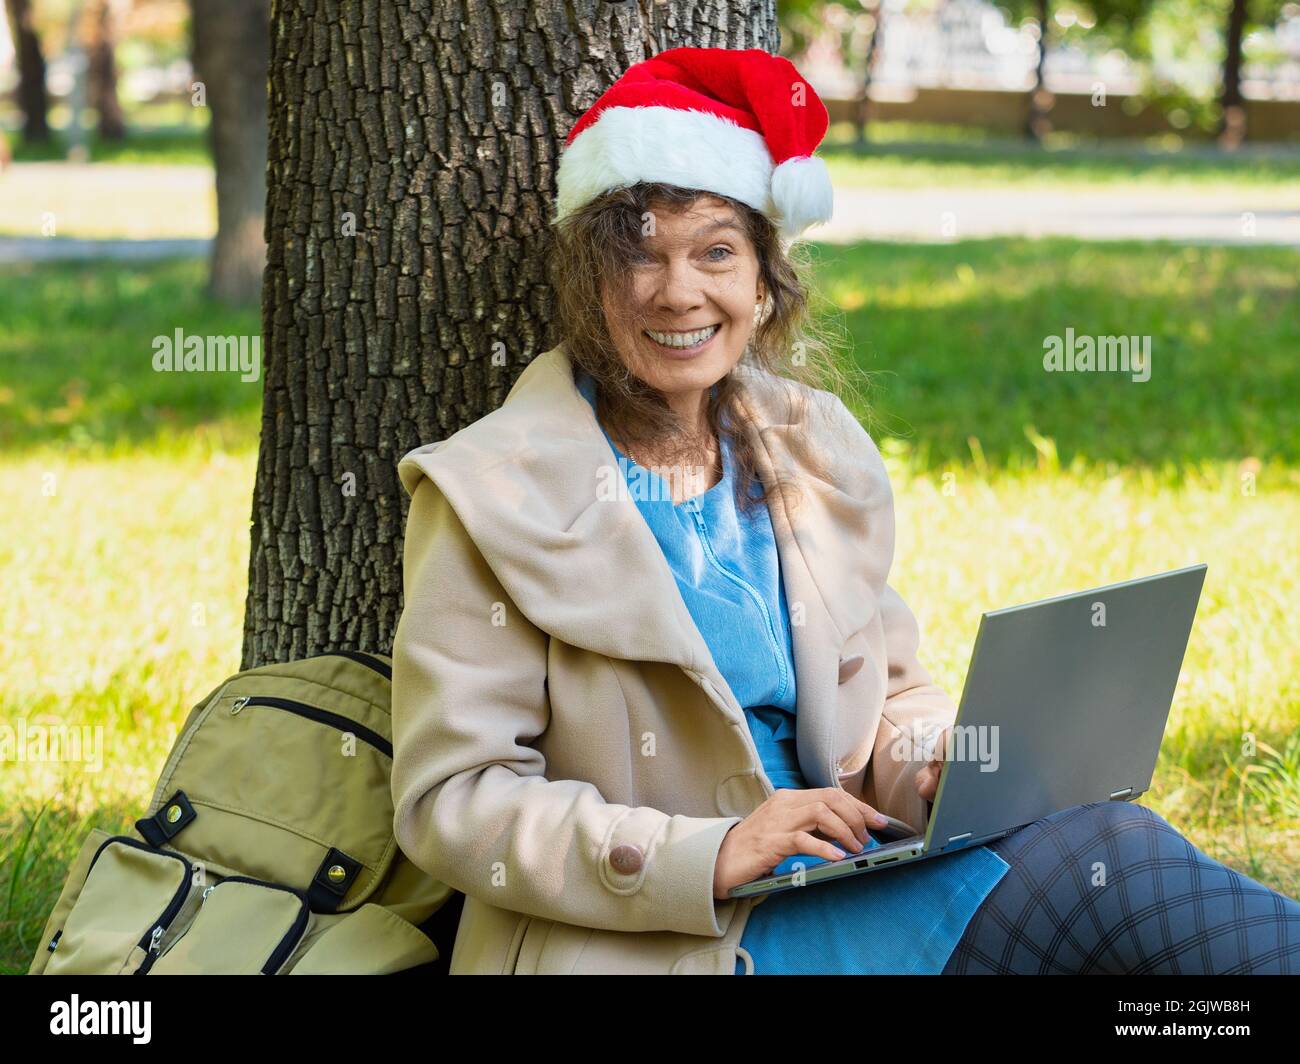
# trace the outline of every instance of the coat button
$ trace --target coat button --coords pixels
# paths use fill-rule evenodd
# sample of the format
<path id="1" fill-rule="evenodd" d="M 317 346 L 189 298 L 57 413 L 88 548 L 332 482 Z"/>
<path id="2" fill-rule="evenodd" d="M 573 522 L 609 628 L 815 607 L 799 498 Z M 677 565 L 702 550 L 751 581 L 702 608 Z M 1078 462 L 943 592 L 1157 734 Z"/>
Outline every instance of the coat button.
<path id="1" fill-rule="evenodd" d="M 609 862 L 614 869 L 623 874 L 635 874 L 643 867 L 643 853 L 636 845 L 623 844 L 612 849 L 609 855 Z"/>
<path id="2" fill-rule="evenodd" d="M 861 655 L 852 655 L 840 659 L 839 668 L 838 681 L 841 685 L 846 682 L 855 675 L 861 668 L 864 662 L 864 657 Z"/>

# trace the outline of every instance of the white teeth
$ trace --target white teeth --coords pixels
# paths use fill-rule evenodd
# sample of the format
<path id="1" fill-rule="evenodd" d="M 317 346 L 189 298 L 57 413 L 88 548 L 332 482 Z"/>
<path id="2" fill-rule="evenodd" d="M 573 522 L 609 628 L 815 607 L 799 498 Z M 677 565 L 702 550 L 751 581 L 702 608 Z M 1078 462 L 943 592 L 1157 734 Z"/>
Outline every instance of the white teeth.
<path id="1" fill-rule="evenodd" d="M 645 330 L 646 334 L 659 343 L 674 348 L 688 348 L 696 345 L 710 338 L 721 326 L 715 325 L 704 329 L 684 333 L 674 332 L 658 332 L 650 330 Z"/>

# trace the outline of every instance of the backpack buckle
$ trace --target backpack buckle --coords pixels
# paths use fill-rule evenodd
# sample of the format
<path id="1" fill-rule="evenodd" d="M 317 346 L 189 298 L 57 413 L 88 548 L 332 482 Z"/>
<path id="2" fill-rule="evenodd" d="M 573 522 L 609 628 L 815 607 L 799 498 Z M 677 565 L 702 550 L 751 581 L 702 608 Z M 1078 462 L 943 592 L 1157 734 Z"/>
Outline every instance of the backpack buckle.
<path id="1" fill-rule="evenodd" d="M 153 815 L 136 821 L 135 828 L 151 846 L 158 848 L 170 840 L 196 818 L 197 814 L 183 790 L 177 790 Z"/>
<path id="2" fill-rule="evenodd" d="M 336 912 L 346 893 L 362 869 L 362 864 L 336 848 L 331 848 L 317 870 L 307 893 L 310 908 L 314 912 L 327 914 Z"/>

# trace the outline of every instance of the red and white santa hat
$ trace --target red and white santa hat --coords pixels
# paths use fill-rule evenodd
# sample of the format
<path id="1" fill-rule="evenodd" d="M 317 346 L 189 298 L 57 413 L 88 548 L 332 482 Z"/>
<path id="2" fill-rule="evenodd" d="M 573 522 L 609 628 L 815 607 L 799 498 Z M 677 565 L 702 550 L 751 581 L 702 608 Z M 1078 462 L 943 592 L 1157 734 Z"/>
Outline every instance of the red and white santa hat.
<path id="1" fill-rule="evenodd" d="M 610 189 L 642 182 L 664 182 L 732 197 L 771 218 L 787 240 L 797 239 L 808 226 L 831 219 L 834 194 L 825 162 L 812 154 L 828 131 L 828 113 L 820 97 L 789 60 L 762 50 L 678 47 L 631 66 L 583 115 L 567 136 L 557 175 L 556 222 Z"/>

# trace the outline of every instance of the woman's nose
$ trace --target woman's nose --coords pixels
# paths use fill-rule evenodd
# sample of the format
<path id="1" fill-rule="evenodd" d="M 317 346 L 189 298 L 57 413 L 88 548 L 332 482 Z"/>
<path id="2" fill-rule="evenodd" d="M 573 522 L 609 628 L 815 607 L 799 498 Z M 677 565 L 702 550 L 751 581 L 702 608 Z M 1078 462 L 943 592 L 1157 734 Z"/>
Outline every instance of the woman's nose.
<path id="1" fill-rule="evenodd" d="M 660 273 L 660 281 L 655 296 L 656 308 L 662 312 L 683 315 L 694 310 L 704 303 L 702 281 L 688 263 L 671 263 Z"/>

